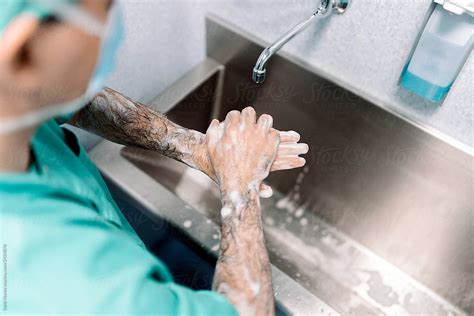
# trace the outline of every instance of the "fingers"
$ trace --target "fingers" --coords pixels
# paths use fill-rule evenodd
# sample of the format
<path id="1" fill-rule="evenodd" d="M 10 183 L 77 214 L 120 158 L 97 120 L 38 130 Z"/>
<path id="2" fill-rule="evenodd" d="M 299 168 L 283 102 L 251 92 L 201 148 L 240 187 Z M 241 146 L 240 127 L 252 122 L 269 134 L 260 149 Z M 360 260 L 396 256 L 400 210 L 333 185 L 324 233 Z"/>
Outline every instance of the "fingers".
<path id="1" fill-rule="evenodd" d="M 257 128 L 263 132 L 267 132 L 271 131 L 279 134 L 280 143 L 277 157 L 282 156 L 296 156 L 308 153 L 309 148 L 307 144 L 301 144 L 297 142 L 301 139 L 299 133 L 292 131 L 279 131 L 273 128 L 272 129 L 273 119 L 269 114 L 262 114 L 257 121 Z M 220 136 L 223 136 L 225 130 L 228 130 L 229 127 L 236 127 L 240 121 L 240 128 L 254 126 L 256 119 L 256 111 L 250 106 L 245 108 L 240 112 L 235 110 L 228 113 L 224 122 L 220 122 L 219 131 Z M 237 136 L 233 135 L 238 131 L 233 128 L 226 133 L 230 136 Z"/>
<path id="2" fill-rule="evenodd" d="M 260 186 L 259 192 L 260 192 L 259 194 L 261 198 L 269 198 L 273 195 L 273 191 L 271 187 L 267 185 L 262 183 Z"/>
<path id="3" fill-rule="evenodd" d="M 244 126 L 251 126 L 255 125 L 256 119 L 256 114 L 255 110 L 251 107 L 245 107 L 240 114 L 240 112 L 235 110 L 231 111 L 227 114 L 224 122 L 224 126 L 226 130 L 230 127 L 236 126 L 240 122 Z M 269 114 L 264 114 L 259 117 L 257 124 L 257 128 L 263 132 L 269 132 L 272 127 L 273 123 L 273 119 Z M 285 138 L 290 142 L 297 142 L 299 138 L 299 134 L 292 132 L 282 132 Z"/>
<path id="4" fill-rule="evenodd" d="M 255 110 L 251 107 L 247 107 L 240 112 L 235 110 L 229 112 L 226 116 L 224 123 L 224 128 L 226 131 L 230 131 L 240 123 L 241 127 L 249 127 L 255 125 L 256 118 L 256 114 Z M 257 129 L 264 133 L 268 133 L 272 128 L 273 122 L 273 118 L 267 114 L 261 115 L 256 123 L 257 125 Z M 293 133 L 289 132 L 289 135 L 287 132 L 287 138 L 291 141 L 297 138 L 294 132 Z M 278 133 L 275 129 L 274 131 Z"/>
<path id="5" fill-rule="evenodd" d="M 281 143 L 297 143 L 300 139 L 300 134 L 294 131 L 280 131 L 280 137 Z"/>
<path id="6" fill-rule="evenodd" d="M 288 131 L 286 132 L 279 132 L 280 138 L 280 144 L 278 148 L 277 156 L 271 168 L 271 171 L 285 170 L 303 167 L 306 163 L 305 159 L 297 156 L 308 153 L 309 149 L 308 145 L 304 143 L 298 143 L 300 136 L 297 132 L 293 131 Z"/>
<path id="7" fill-rule="evenodd" d="M 225 138 L 229 137 L 233 144 L 237 142 L 240 119 L 241 115 L 239 111 L 230 111 L 227 115 L 224 124 L 224 130 L 223 132 Z"/>
<path id="8" fill-rule="evenodd" d="M 252 126 L 256 124 L 256 114 L 255 110 L 251 107 L 246 107 L 246 108 L 242 110 L 241 117 L 241 124 L 245 126 Z"/>
<path id="9" fill-rule="evenodd" d="M 219 138 L 222 138 L 224 133 L 224 122 L 221 122 L 219 125 L 218 130 Z"/>
<path id="10" fill-rule="evenodd" d="M 270 129 L 268 133 L 270 139 L 274 141 L 275 145 L 275 146 L 279 146 L 280 144 L 280 138 L 278 130 Z M 276 147 L 278 148 L 280 147 Z M 276 154 L 275 155 L 276 157 Z"/>
<path id="11" fill-rule="evenodd" d="M 219 133 L 219 122 L 217 119 L 213 119 L 211 122 L 211 123 L 206 132 L 206 136 L 207 142 L 209 145 L 214 145 L 218 140 L 220 138 Z"/>
<path id="12" fill-rule="evenodd" d="M 291 156 L 283 156 L 281 157 L 277 157 L 275 161 L 273 163 L 270 171 L 286 170 L 291 169 L 303 167 L 305 165 L 306 161 L 305 159 L 301 157 Z"/>
<path id="13" fill-rule="evenodd" d="M 230 127 L 232 127 L 238 125 L 240 121 L 240 112 L 239 112 L 235 110 L 228 112 L 228 114 L 226 116 L 224 124 L 225 125 L 225 129 L 227 129 Z"/>
<path id="14" fill-rule="evenodd" d="M 280 138 L 280 144 L 278 150 L 277 156 L 296 156 L 308 153 L 309 149 L 308 145 L 304 143 L 284 143 Z M 280 136 L 281 138 L 281 134 L 280 132 Z"/>
<path id="15" fill-rule="evenodd" d="M 220 122 L 219 124 L 219 121 L 217 119 L 213 119 L 210 124 L 207 131 L 210 132 L 216 132 L 218 130 Z"/>
<path id="16" fill-rule="evenodd" d="M 262 114 L 259 118 L 257 122 L 257 128 L 261 131 L 265 133 L 269 132 L 273 124 L 273 119 L 270 115 L 266 114 Z"/>

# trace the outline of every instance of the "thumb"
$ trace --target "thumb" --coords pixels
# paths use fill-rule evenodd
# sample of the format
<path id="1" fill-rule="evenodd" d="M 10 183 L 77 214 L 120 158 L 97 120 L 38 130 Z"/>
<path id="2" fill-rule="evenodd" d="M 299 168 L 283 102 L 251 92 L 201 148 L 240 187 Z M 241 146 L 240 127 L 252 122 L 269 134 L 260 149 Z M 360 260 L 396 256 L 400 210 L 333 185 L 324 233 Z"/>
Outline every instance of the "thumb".
<path id="1" fill-rule="evenodd" d="M 206 138 L 208 145 L 215 145 L 219 137 L 219 122 L 217 119 L 213 119 L 210 124 L 206 132 Z"/>

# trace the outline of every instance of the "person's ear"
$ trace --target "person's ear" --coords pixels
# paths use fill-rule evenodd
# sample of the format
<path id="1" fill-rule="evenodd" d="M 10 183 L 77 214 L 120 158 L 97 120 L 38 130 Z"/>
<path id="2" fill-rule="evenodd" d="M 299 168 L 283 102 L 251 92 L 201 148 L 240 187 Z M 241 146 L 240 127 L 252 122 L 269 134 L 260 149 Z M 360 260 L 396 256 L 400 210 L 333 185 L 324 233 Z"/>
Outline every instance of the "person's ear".
<path id="1" fill-rule="evenodd" d="M 19 70 L 18 67 L 26 66 L 25 62 L 28 62 L 28 55 L 27 48 L 28 44 L 38 30 L 41 24 L 38 18 L 32 15 L 25 14 L 20 16 L 19 16 L 8 25 L 0 38 L 0 66 Z"/>

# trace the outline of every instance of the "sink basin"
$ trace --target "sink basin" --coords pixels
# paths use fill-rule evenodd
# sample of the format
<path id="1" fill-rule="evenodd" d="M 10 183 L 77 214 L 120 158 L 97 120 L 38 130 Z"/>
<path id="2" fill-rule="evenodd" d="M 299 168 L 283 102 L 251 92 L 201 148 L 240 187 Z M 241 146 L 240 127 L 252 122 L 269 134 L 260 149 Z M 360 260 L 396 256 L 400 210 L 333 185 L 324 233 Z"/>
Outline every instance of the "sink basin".
<path id="1" fill-rule="evenodd" d="M 251 69 L 264 44 L 241 34 L 236 28 L 210 16 L 206 22 L 208 34 L 206 59 L 156 98 L 151 105 L 166 111 L 169 118 L 181 125 L 204 132 L 213 117 L 222 120 L 228 111 L 253 105 L 258 114 L 269 113 L 274 117 L 274 126 L 280 130 L 297 130 L 311 147 L 305 168 L 271 174 L 267 181 L 274 189 L 274 197 L 262 200 L 263 223 L 272 265 L 285 282 L 275 281 L 277 300 L 294 314 L 402 315 L 462 315 L 474 313 L 474 282 L 472 237 L 474 233 L 472 190 L 474 181 L 472 154 L 454 143 L 388 109 L 371 103 L 307 69 L 299 62 L 278 55 L 267 65 L 271 70 L 263 86 L 251 82 Z M 156 153 L 135 148 L 123 147 L 106 142 L 96 147 L 90 155 L 106 175 L 124 187 L 135 187 L 132 191 L 156 209 L 155 216 L 169 217 L 178 223 L 203 221 L 219 224 L 220 199 L 218 187 L 202 173 Z M 203 224 L 198 228 L 180 227 L 194 240 L 215 255 L 218 248 L 218 230 L 211 231 Z M 276 287 L 289 281 L 297 290 L 280 295 Z M 149 190 L 151 185 L 161 188 L 161 197 Z M 182 212 L 177 218 L 170 209 Z M 317 300 L 318 305 L 307 304 L 312 299 Z"/>

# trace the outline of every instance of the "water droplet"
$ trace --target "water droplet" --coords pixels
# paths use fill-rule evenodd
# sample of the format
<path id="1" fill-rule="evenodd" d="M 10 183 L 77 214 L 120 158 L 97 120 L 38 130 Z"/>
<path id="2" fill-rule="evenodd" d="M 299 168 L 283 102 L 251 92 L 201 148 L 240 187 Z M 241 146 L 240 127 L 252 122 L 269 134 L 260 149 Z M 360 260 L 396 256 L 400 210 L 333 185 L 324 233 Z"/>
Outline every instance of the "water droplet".
<path id="1" fill-rule="evenodd" d="M 276 223 L 275 222 L 273 218 L 269 217 L 265 217 L 265 219 L 264 220 L 267 225 L 272 226 Z"/>
<path id="2" fill-rule="evenodd" d="M 296 178 L 296 182 L 297 184 L 301 184 L 305 175 L 305 173 L 301 172 L 298 174 L 297 180 Z"/>
<path id="3" fill-rule="evenodd" d="M 294 215 L 294 216 L 298 218 L 302 216 L 304 213 L 304 209 L 301 207 L 297 209 Z"/>

